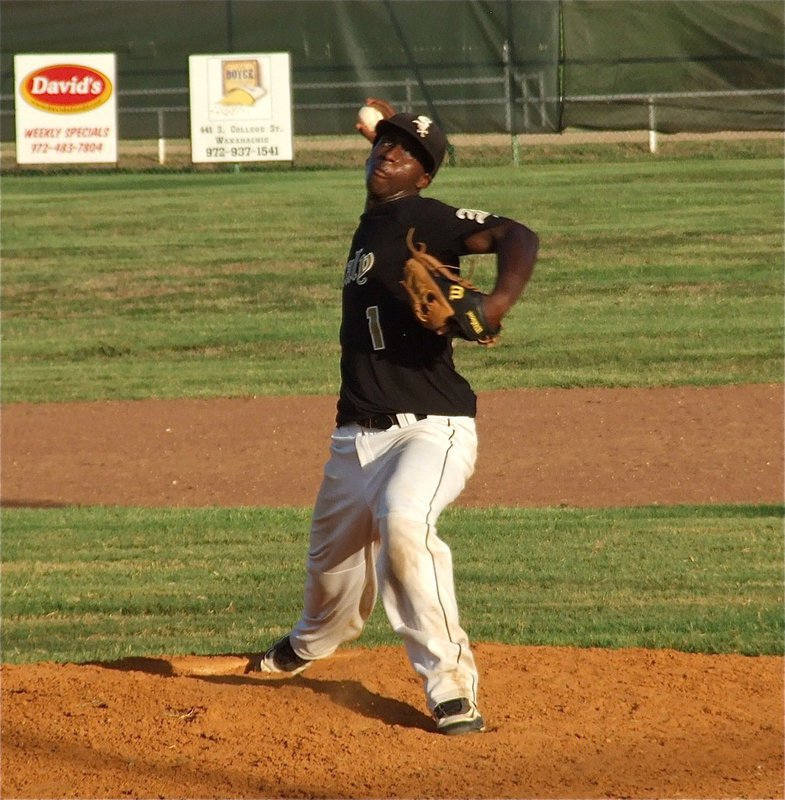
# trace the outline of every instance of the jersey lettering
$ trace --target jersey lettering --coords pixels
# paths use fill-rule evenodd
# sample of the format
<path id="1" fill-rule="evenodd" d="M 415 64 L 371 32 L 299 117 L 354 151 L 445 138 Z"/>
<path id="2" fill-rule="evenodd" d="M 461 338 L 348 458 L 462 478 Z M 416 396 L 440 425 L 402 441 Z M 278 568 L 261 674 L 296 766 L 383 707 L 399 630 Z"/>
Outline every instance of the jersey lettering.
<path id="1" fill-rule="evenodd" d="M 385 349 L 385 342 L 380 322 L 378 306 L 371 306 L 366 309 L 366 317 L 368 321 L 370 334 L 374 350 L 377 351 Z"/>
<path id="2" fill-rule="evenodd" d="M 367 274 L 373 266 L 375 260 L 373 252 L 365 253 L 361 247 L 347 263 L 345 268 L 344 283 L 346 287 L 349 283 L 354 282 L 358 285 L 364 285 L 367 281 Z"/>
<path id="3" fill-rule="evenodd" d="M 490 215 L 491 216 L 490 212 L 473 209 L 461 208 L 456 211 L 456 218 L 463 219 L 473 220 L 482 225 Z"/>

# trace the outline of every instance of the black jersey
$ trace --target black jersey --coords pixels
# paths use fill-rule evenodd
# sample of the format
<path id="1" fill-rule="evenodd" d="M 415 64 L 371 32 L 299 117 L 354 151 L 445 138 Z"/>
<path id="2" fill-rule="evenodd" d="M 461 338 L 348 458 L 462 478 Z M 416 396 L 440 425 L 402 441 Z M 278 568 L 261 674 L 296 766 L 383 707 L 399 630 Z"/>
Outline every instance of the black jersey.
<path id="1" fill-rule="evenodd" d="M 414 195 L 379 205 L 363 214 L 353 238 L 344 274 L 342 322 L 340 333 L 342 382 L 338 404 L 338 422 L 342 424 L 378 414 L 403 413 L 472 416 L 476 415 L 476 397 L 469 384 L 455 369 L 452 351 L 452 339 L 427 330 L 418 322 L 411 309 L 407 295 L 401 283 L 404 263 L 410 255 L 406 243 L 407 232 L 414 227 L 414 242 L 425 244 L 428 252 L 446 264 L 458 267 L 460 256 L 467 254 L 464 239 L 483 228 L 498 225 L 504 218 L 481 211 L 455 208 L 434 199 Z"/>

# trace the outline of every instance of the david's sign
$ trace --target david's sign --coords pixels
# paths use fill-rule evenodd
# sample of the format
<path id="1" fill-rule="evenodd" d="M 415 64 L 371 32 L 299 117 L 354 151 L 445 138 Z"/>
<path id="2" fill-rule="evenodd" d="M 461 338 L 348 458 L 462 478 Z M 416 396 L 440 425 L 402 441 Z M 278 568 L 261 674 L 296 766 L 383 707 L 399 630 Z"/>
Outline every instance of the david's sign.
<path id="1" fill-rule="evenodd" d="M 112 81 L 99 70 L 80 64 L 58 64 L 34 70 L 21 81 L 19 89 L 23 99 L 35 108 L 56 113 L 75 113 L 89 111 L 102 105 L 112 96 L 113 88 Z"/>
<path id="2" fill-rule="evenodd" d="M 55 163 L 113 163 L 117 161 L 117 121 L 114 54 L 37 55 L 15 55 L 14 63 L 16 92 L 16 128 L 17 160 L 18 164 Z"/>

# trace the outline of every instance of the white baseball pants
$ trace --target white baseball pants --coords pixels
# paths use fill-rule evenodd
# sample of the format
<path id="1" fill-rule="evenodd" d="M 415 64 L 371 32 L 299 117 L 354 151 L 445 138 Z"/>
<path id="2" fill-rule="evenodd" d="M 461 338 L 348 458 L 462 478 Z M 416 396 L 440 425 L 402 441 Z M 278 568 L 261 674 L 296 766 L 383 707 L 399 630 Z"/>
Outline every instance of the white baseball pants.
<path id="1" fill-rule="evenodd" d="M 450 549 L 437 535 L 436 522 L 442 510 L 459 495 L 474 470 L 477 442 L 474 418 L 431 416 L 417 422 L 412 415 L 400 415 L 402 423 L 382 432 L 353 425 L 336 428 L 312 520 L 303 613 L 289 637 L 294 650 L 301 658 L 316 659 L 328 657 L 342 644 L 359 637 L 374 606 L 378 587 L 389 622 L 404 642 L 410 662 L 423 679 L 429 709 L 446 700 L 464 696 L 476 702 L 478 675 L 468 639 L 459 622 Z"/>

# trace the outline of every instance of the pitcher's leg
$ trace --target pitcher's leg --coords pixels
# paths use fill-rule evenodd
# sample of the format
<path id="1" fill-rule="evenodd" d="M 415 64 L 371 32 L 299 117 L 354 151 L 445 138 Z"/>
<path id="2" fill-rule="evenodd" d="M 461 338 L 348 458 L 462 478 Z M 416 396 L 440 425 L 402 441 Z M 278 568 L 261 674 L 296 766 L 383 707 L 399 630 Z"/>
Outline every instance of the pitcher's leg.
<path id="1" fill-rule="evenodd" d="M 477 671 L 466 633 L 460 624 L 454 584 L 451 551 L 437 533 L 436 524 L 442 510 L 460 494 L 473 470 L 476 452 L 476 435 L 473 420 L 444 418 L 435 422 L 428 420 L 403 430 L 400 452 L 386 460 L 385 472 L 376 483 L 384 487 L 376 501 L 382 545 L 379 567 L 382 599 L 391 624 L 404 640 L 411 663 L 425 681 L 425 690 L 431 710 L 442 701 L 463 697 L 475 703 L 477 690 Z"/>
<path id="2" fill-rule="evenodd" d="M 423 677 L 430 711 L 442 701 L 464 697 L 476 703 L 478 680 L 477 670 L 467 635 L 460 623 L 453 578 L 452 558 L 449 547 L 438 536 L 435 527 L 394 514 L 380 521 L 382 545 L 379 561 L 379 572 L 382 577 L 381 594 L 387 616 L 393 628 L 403 639 L 409 659 L 417 673 Z"/>
<path id="3" fill-rule="evenodd" d="M 375 522 L 360 490 L 362 478 L 353 438 L 335 436 L 312 518 L 303 611 L 289 638 L 294 652 L 304 660 L 328 657 L 342 644 L 359 636 L 375 604 L 377 593 L 375 554 L 378 548 Z"/>

